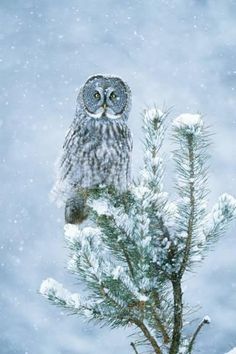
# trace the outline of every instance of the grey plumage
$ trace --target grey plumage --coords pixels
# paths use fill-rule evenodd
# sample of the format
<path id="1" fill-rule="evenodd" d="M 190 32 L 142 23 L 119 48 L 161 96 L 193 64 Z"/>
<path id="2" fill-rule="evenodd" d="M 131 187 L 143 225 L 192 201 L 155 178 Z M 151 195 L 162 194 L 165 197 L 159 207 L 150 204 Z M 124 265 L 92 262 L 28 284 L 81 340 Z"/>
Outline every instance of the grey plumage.
<path id="1" fill-rule="evenodd" d="M 132 149 L 132 139 L 127 123 L 128 116 L 131 106 L 131 93 L 127 84 L 123 82 L 120 78 L 108 76 L 97 75 L 88 79 L 80 91 L 77 100 L 76 114 L 71 126 L 66 136 L 61 157 L 58 165 L 58 177 L 53 191 L 54 197 L 66 204 L 65 215 L 66 222 L 76 223 L 81 221 L 85 218 L 85 214 L 86 197 L 90 188 L 113 186 L 119 191 L 126 191 L 130 180 L 130 157 Z"/>

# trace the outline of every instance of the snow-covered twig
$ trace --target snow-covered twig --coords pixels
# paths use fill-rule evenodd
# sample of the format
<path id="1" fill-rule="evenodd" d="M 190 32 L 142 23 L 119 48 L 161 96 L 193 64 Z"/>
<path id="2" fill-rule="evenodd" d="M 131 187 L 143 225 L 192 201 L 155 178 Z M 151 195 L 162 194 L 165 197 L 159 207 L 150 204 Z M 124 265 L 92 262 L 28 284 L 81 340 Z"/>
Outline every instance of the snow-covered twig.
<path id="1" fill-rule="evenodd" d="M 205 316 L 200 323 L 197 328 L 195 332 L 194 332 L 192 337 L 189 343 L 188 348 L 187 354 L 191 354 L 192 352 L 192 350 L 198 335 L 202 328 L 205 324 L 210 324 L 211 322 L 211 320 L 209 316 Z"/>

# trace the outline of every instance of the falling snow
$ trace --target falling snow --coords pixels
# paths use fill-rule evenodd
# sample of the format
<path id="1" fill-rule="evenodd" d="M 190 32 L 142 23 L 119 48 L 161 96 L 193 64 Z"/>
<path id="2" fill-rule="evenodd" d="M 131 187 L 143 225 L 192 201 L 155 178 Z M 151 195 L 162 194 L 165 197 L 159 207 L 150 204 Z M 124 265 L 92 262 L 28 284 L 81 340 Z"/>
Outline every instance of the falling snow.
<path id="1" fill-rule="evenodd" d="M 62 1 L 58 2 L 31 1 L 19 2 L 1 1 L 0 20 L 2 24 L 0 37 L 1 91 L 0 145 L 1 153 L 1 248 L 1 330 L 0 347 L 9 352 L 41 354 L 45 352 L 53 353 L 82 351 L 91 354 L 95 351 L 90 344 L 92 335 L 97 354 L 120 353 L 125 352 L 129 342 L 125 342 L 123 333 L 109 332 L 108 348 L 104 350 L 103 344 L 107 339 L 107 332 L 99 329 L 99 336 L 84 332 L 84 324 L 71 317 L 60 317 L 55 309 L 50 309 L 37 292 L 40 279 L 44 279 L 45 274 L 67 274 L 64 268 L 65 252 L 63 234 L 64 217 L 62 211 L 54 209 L 47 198 L 52 185 L 54 161 L 63 142 L 63 138 L 74 114 L 75 98 L 81 84 L 87 76 L 96 72 L 118 74 L 130 83 L 133 93 L 133 106 L 129 123 L 134 137 L 133 176 L 140 170 L 142 152 L 140 148 L 141 124 L 140 111 L 147 105 L 166 103 L 167 107 L 172 106 L 171 117 L 180 111 L 203 112 L 205 123 L 213 127 L 212 148 L 214 174 L 210 178 L 210 188 L 215 191 L 212 200 L 225 189 L 234 196 L 235 190 L 235 132 L 236 128 L 235 111 L 235 3 L 231 1 L 198 1 L 179 4 L 175 1 L 130 2 L 124 7 L 123 2 L 115 2 L 110 8 L 107 2 Z M 217 249 L 218 257 L 212 256 L 209 262 L 204 263 L 199 279 L 192 278 L 189 299 L 195 298 L 203 307 L 208 309 L 216 322 L 214 343 L 208 336 L 202 338 L 203 353 L 225 353 L 234 341 L 235 317 L 229 309 L 229 305 L 233 300 L 228 274 L 234 277 L 235 261 L 235 231 L 231 231 Z M 222 301 L 220 310 L 214 298 L 216 289 Z M 167 170 L 173 168 L 169 159 Z M 74 228 L 75 239 L 79 235 Z M 208 296 L 203 292 L 208 287 Z M 92 313 L 87 309 L 88 318 Z M 211 280 L 211 290 L 209 286 L 209 276 Z M 235 349 L 227 354 L 236 353 Z M 225 327 L 230 329 L 226 334 Z"/>

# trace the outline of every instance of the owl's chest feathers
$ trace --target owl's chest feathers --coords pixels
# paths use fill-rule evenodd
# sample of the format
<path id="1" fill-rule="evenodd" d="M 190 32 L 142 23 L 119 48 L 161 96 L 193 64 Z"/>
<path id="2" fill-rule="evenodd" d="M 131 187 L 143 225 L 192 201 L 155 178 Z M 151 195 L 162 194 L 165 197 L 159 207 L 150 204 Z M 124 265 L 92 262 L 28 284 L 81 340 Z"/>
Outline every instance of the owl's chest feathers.
<path id="1" fill-rule="evenodd" d="M 84 138 L 83 149 L 86 153 L 88 160 L 92 163 L 94 163 L 94 159 L 104 163 L 104 164 L 113 162 L 114 164 L 118 156 L 121 156 L 123 151 L 127 149 L 127 141 L 128 137 L 127 126 L 119 124 L 115 124 L 112 122 L 108 124 L 94 122 L 96 123 L 88 129 L 85 133 Z"/>

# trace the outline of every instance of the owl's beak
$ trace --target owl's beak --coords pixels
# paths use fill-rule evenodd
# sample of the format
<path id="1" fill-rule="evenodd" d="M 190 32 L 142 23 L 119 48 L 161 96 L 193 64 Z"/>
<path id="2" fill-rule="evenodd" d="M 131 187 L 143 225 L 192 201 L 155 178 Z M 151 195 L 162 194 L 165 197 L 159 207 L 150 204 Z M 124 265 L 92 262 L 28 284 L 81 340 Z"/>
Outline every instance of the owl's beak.
<path id="1" fill-rule="evenodd" d="M 107 104 L 105 102 L 102 106 L 104 109 L 105 111 L 107 108 Z"/>

